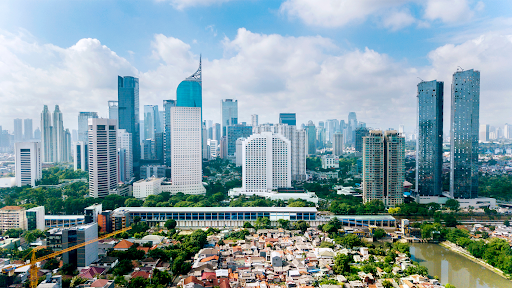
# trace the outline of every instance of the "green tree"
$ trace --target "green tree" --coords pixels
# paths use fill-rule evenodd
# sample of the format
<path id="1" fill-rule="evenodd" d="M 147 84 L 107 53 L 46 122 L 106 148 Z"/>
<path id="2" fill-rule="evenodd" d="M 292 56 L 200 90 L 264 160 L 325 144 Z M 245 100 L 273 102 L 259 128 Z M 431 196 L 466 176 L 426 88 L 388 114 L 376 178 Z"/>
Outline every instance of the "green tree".
<path id="1" fill-rule="evenodd" d="M 455 227 L 458 223 L 454 214 L 453 213 L 449 213 L 444 215 L 444 221 L 446 226 L 449 227 Z"/>
<path id="2" fill-rule="evenodd" d="M 350 266 L 351 261 L 352 263 L 352 257 L 351 255 L 347 255 L 340 253 L 335 258 L 334 272 L 337 274 L 341 275 L 345 275 L 351 271 Z"/>
<path id="3" fill-rule="evenodd" d="M 76 287 L 81 284 L 83 284 L 88 280 L 83 278 L 82 278 L 78 276 L 74 276 L 76 277 L 73 277 L 70 283 L 70 287 Z"/>
<path id="4" fill-rule="evenodd" d="M 288 230 L 290 226 L 290 221 L 285 219 L 278 219 L 278 224 L 279 222 L 280 227 L 286 230 Z"/>
<path id="5" fill-rule="evenodd" d="M 340 244 L 341 244 L 345 247 L 351 249 L 354 247 L 358 247 L 363 245 L 363 243 L 361 239 L 357 236 L 353 234 L 347 234 L 340 238 Z"/>
<path id="6" fill-rule="evenodd" d="M 303 232 L 306 232 L 309 227 L 310 227 L 308 223 L 306 221 L 300 220 L 295 223 L 295 227 L 298 231 L 299 230 Z"/>
<path id="7" fill-rule="evenodd" d="M 453 285 L 448 283 L 445 285 L 445 288 L 457 288 Z"/>
<path id="8" fill-rule="evenodd" d="M 380 228 L 376 229 L 375 228 L 373 235 L 374 239 L 376 239 L 377 240 L 382 238 L 386 236 L 387 234 L 385 230 Z"/>
<path id="9" fill-rule="evenodd" d="M 124 259 L 122 260 L 120 260 L 118 264 L 114 267 L 113 272 L 114 275 L 119 276 L 125 275 L 129 273 L 133 270 L 133 265 L 131 261 L 132 260 Z"/>
<path id="10" fill-rule="evenodd" d="M 388 280 L 384 280 L 382 283 L 382 284 L 384 287 L 385 288 L 392 288 L 394 287 L 392 283 L 393 282 L 391 282 Z"/>
<path id="11" fill-rule="evenodd" d="M 258 217 L 255 224 L 255 228 L 258 229 L 265 229 L 270 228 L 271 224 L 271 222 L 269 218 L 265 217 Z"/>
<path id="12" fill-rule="evenodd" d="M 128 288 L 144 288 L 148 286 L 149 282 L 150 281 L 144 278 L 139 276 L 140 277 L 136 277 L 132 279 L 131 280 L 129 284 L 128 283 Z"/>
<path id="13" fill-rule="evenodd" d="M 510 225 L 510 224 L 509 220 L 505 220 L 504 223 L 505 226 L 509 227 Z"/>
<path id="14" fill-rule="evenodd" d="M 450 199 L 446 201 L 445 206 L 446 207 L 451 210 L 454 211 L 458 211 L 460 207 L 460 203 L 456 200 L 454 199 Z"/>
<path id="15" fill-rule="evenodd" d="M 176 222 L 174 219 L 170 219 L 165 222 L 165 227 L 169 230 L 173 229 L 175 228 L 177 223 Z"/>
<path id="16" fill-rule="evenodd" d="M 254 228 L 254 226 L 249 222 L 244 222 L 243 228 Z"/>

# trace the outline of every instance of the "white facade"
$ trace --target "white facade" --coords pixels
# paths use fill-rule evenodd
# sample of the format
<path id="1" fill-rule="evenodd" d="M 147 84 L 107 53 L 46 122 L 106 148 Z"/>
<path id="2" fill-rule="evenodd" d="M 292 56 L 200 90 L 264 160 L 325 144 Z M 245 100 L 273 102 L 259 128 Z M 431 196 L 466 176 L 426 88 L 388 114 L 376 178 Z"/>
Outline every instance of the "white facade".
<path id="1" fill-rule="evenodd" d="M 243 141 L 247 140 L 245 139 L 247 138 L 240 138 L 236 140 L 236 148 L 235 157 L 236 157 L 235 161 L 236 167 L 238 167 L 242 166 L 243 160 L 242 154 L 243 146 Z"/>
<path id="2" fill-rule="evenodd" d="M 33 188 L 36 184 L 37 180 L 41 179 L 42 175 L 41 147 L 40 143 L 36 142 L 19 142 L 14 144 L 15 146 L 15 170 L 16 186 L 20 187 L 26 185 L 31 185 Z"/>
<path id="3" fill-rule="evenodd" d="M 335 156 L 331 155 L 323 155 L 321 159 L 322 169 L 332 169 L 330 168 L 338 169 L 339 167 L 339 158 Z"/>
<path id="4" fill-rule="evenodd" d="M 26 216 L 27 220 L 27 224 L 28 223 L 29 216 L 31 212 L 32 213 L 36 216 L 34 217 L 35 223 L 35 229 L 40 229 L 38 230 L 44 231 L 45 229 L 45 207 L 43 206 L 39 206 L 26 210 L 26 214 L 29 214 Z M 28 227 L 31 225 L 27 225 L 27 229 L 30 230 L 34 227 Z"/>
<path id="5" fill-rule="evenodd" d="M 118 177 L 117 168 L 118 170 L 117 155 L 117 120 L 100 118 L 89 118 L 89 131 L 88 135 L 89 139 L 88 147 L 89 151 L 89 196 L 96 198 L 102 198 L 112 194 L 117 194 Z"/>
<path id="6" fill-rule="evenodd" d="M 133 184 L 133 196 L 138 199 L 144 199 L 148 197 L 150 195 L 156 195 L 161 193 L 161 184 L 163 180 L 163 178 L 152 178 L 148 179 L 143 179 L 138 181 Z"/>
<path id="7" fill-rule="evenodd" d="M 201 108 L 197 107 L 171 107 L 171 166 L 171 172 L 172 184 L 169 192 L 174 193 L 181 192 L 187 194 L 204 194 L 206 191 L 202 183 L 202 140 Z"/>
<path id="8" fill-rule="evenodd" d="M 122 182 L 126 182 L 130 181 L 133 177 L 133 161 L 132 138 L 132 134 L 127 132 L 125 129 L 118 129 L 117 136 L 117 141 L 119 165 L 119 180 Z"/>
<path id="9" fill-rule="evenodd" d="M 75 144 L 74 155 L 73 160 L 74 158 L 74 169 L 75 171 L 79 169 L 83 171 L 88 171 L 88 144 L 81 141 L 79 141 Z"/>
<path id="10" fill-rule="evenodd" d="M 242 157 L 243 161 L 242 168 L 242 190 L 248 192 L 266 192 L 273 189 L 291 187 L 291 142 L 282 135 L 269 132 L 263 132 L 259 134 L 253 134 L 244 141 L 242 145 Z"/>
<path id="11" fill-rule="evenodd" d="M 208 139 L 208 160 L 210 160 L 214 159 L 218 157 L 217 153 L 218 147 L 218 141 L 216 140 Z"/>
<path id="12" fill-rule="evenodd" d="M 251 114 L 251 124 L 254 130 L 254 127 L 258 126 L 258 116 L 257 114 L 253 114 L 252 116 Z"/>

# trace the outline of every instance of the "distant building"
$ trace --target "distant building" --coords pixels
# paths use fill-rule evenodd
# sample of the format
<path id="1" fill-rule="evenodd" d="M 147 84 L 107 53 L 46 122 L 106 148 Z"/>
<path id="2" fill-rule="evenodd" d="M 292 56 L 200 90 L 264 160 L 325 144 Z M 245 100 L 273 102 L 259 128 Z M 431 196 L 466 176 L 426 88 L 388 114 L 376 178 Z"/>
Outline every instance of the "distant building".
<path id="1" fill-rule="evenodd" d="M 33 132 L 32 119 L 24 119 L 24 141 L 29 141 L 33 139 Z"/>
<path id="2" fill-rule="evenodd" d="M 322 169 L 329 169 L 333 168 L 335 169 L 339 169 L 339 159 L 337 156 L 329 155 L 322 155 L 321 160 Z"/>
<path id="3" fill-rule="evenodd" d="M 363 137 L 363 177 L 362 181 L 363 191 L 363 202 L 366 203 L 375 199 L 380 200 L 388 207 L 394 207 L 403 203 L 404 198 L 403 193 L 405 177 L 405 147 L 404 138 L 396 131 L 388 131 L 372 130 L 367 137 Z"/>
<path id="4" fill-rule="evenodd" d="M 96 112 L 79 112 L 78 117 L 78 141 L 80 141 L 86 143 L 88 142 L 88 119 L 91 118 L 98 118 L 98 113 Z"/>
<path id="5" fill-rule="evenodd" d="M 144 137 L 147 139 L 155 139 L 155 133 L 157 133 L 161 132 L 160 120 L 158 108 L 158 105 L 144 105 Z"/>
<path id="6" fill-rule="evenodd" d="M 279 118 L 279 124 L 286 124 L 290 126 L 296 126 L 296 113 L 280 113 Z"/>
<path id="7" fill-rule="evenodd" d="M 243 141 L 247 140 L 245 139 L 247 138 L 239 138 L 236 140 L 236 144 L 235 161 L 236 167 L 238 167 L 242 166 L 243 162 L 243 157 L 242 153 L 243 149 Z"/>
<path id="8" fill-rule="evenodd" d="M 118 129 L 117 136 L 118 158 L 118 167 L 119 181 L 125 183 L 130 181 L 134 177 L 133 168 L 132 134 L 125 131 L 125 129 Z"/>
<path id="9" fill-rule="evenodd" d="M 490 140 L 490 126 L 487 124 L 481 124 L 479 130 L 479 141 L 482 142 L 486 142 Z"/>
<path id="10" fill-rule="evenodd" d="M 118 118 L 118 101 L 110 100 L 108 101 L 109 115 L 109 119 L 113 119 L 117 120 Z"/>
<path id="11" fill-rule="evenodd" d="M 450 195 L 455 198 L 459 198 L 470 199 L 478 197 L 478 149 L 480 93 L 480 71 L 471 70 L 459 71 L 453 74 L 451 110 L 450 165 Z"/>
<path id="12" fill-rule="evenodd" d="M 86 142 L 79 141 L 75 143 L 74 156 L 74 169 L 75 171 L 79 169 L 83 171 L 88 171 L 88 142 Z"/>
<path id="13" fill-rule="evenodd" d="M 238 124 L 238 104 L 237 100 L 233 99 L 222 99 L 221 102 L 221 122 L 222 136 L 227 136 L 228 130 L 227 132 L 227 127 Z M 234 139 L 233 143 L 237 140 L 235 139 Z"/>
<path id="14" fill-rule="evenodd" d="M 150 178 L 146 179 L 142 179 L 138 181 L 133 184 L 133 196 L 138 199 L 144 199 L 148 197 L 150 195 L 157 195 L 161 193 L 161 184 L 163 180 L 163 178 Z"/>
<path id="15" fill-rule="evenodd" d="M 47 231 L 47 247 L 55 251 L 60 251 L 67 248 L 98 238 L 98 226 L 96 222 L 91 224 L 67 228 L 55 228 Z M 98 242 L 94 242 L 84 246 L 70 251 L 63 254 L 62 259 L 64 264 L 71 264 L 79 268 L 83 268 L 89 265 L 98 259 Z"/>
<path id="16" fill-rule="evenodd" d="M 117 194 L 118 177 L 117 148 L 117 121 L 115 120 L 100 118 L 89 118 L 89 141 L 88 145 L 89 165 L 89 196 L 95 198 L 102 198 L 112 194 Z"/>
<path id="17" fill-rule="evenodd" d="M 363 138 L 369 135 L 369 129 L 368 129 L 365 127 L 361 127 L 357 129 L 356 130 L 354 134 L 355 140 L 355 151 L 363 153 Z"/>
<path id="18" fill-rule="evenodd" d="M 344 145 L 344 140 L 343 135 L 341 132 L 337 132 L 333 134 L 333 143 L 332 141 L 333 147 L 333 155 L 338 156 L 338 157 L 342 155 L 343 155 Z"/>
<path id="19" fill-rule="evenodd" d="M 14 119 L 14 142 L 21 142 L 24 140 L 23 133 L 23 120 L 18 118 Z"/>
<path id="20" fill-rule="evenodd" d="M 27 226 L 27 230 L 33 230 L 37 229 L 43 231 L 45 230 L 45 207 L 43 206 L 39 206 L 26 210 Z"/>
<path id="21" fill-rule="evenodd" d="M 223 159 L 227 159 L 228 157 L 228 144 L 227 137 L 225 136 L 223 137 L 221 137 L 219 144 L 219 158 Z"/>
<path id="22" fill-rule="evenodd" d="M 164 163 L 165 165 L 170 167 L 171 165 L 171 130 L 172 132 L 171 124 L 171 107 L 176 107 L 176 100 L 163 100 L 164 116 L 164 121 L 163 125 L 164 129 L 163 148 L 164 152 Z"/>
<path id="23" fill-rule="evenodd" d="M 307 127 L 306 125 L 307 145 L 307 151 L 308 156 L 317 154 L 316 153 L 316 130 L 315 126 L 312 121 L 309 121 Z"/>
<path id="24" fill-rule="evenodd" d="M 20 229 L 27 230 L 27 222 L 26 213 L 24 208 L 20 206 L 6 206 L 0 209 L 0 232 L 4 233 L 6 231 L 10 229 Z"/>
<path id="25" fill-rule="evenodd" d="M 36 182 L 42 178 L 41 146 L 39 142 L 16 142 L 15 145 L 15 170 L 16 186 L 21 187 L 27 185 L 29 185 L 33 187 L 36 186 Z"/>
<path id="26" fill-rule="evenodd" d="M 140 127 L 139 118 L 140 120 L 139 111 L 139 79 L 134 77 L 128 76 L 123 77 L 119 76 L 118 79 L 118 120 L 116 126 L 119 129 L 125 129 L 127 133 L 130 133 L 132 138 L 132 143 L 131 147 L 132 151 L 132 158 L 134 171 L 138 171 L 140 164 L 141 155 L 140 142 Z"/>
<path id="27" fill-rule="evenodd" d="M 167 166 L 161 165 L 144 165 L 146 166 L 141 166 L 140 171 L 140 175 L 141 179 L 147 179 L 152 177 L 161 178 L 165 178 L 166 176 L 166 170 L 168 169 Z"/>
<path id="28" fill-rule="evenodd" d="M 227 130 L 226 136 L 227 134 L 227 155 L 235 155 L 236 151 L 236 143 L 237 139 L 241 138 L 245 138 L 249 137 L 252 133 L 252 129 L 253 130 L 251 126 L 247 126 L 244 124 L 234 124 L 236 125 L 232 125 L 225 127 Z"/>
<path id="29" fill-rule="evenodd" d="M 442 193 L 442 179 L 443 151 L 442 147 L 443 137 L 443 106 L 444 98 L 443 94 L 444 88 L 444 83 L 435 80 L 427 82 L 423 81 L 418 84 L 417 99 L 418 97 L 418 125 L 417 129 L 418 133 L 417 147 L 416 152 L 416 191 L 423 196 L 440 196 Z"/>
<path id="30" fill-rule="evenodd" d="M 252 127 L 254 127 L 258 126 L 258 116 L 257 114 L 253 114 L 252 116 L 251 114 L 251 123 Z"/>

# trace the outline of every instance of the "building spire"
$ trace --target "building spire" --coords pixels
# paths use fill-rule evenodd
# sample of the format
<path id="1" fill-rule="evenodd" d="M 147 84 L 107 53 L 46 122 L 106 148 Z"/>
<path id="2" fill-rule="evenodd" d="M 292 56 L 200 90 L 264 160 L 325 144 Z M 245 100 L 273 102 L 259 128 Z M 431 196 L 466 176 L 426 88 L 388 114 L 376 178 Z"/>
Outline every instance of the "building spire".
<path id="1" fill-rule="evenodd" d="M 201 59 L 201 54 L 200 56 L 199 67 L 197 71 L 192 75 L 189 77 L 185 79 L 188 81 L 193 81 L 202 82 L 202 76 Z"/>

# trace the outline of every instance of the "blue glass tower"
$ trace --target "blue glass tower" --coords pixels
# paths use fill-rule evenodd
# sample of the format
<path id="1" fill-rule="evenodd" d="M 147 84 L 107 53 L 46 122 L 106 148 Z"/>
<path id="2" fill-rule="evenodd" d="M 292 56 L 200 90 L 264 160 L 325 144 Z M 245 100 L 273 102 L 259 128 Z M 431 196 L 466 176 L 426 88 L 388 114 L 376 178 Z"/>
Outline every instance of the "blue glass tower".
<path id="1" fill-rule="evenodd" d="M 134 77 L 128 76 L 122 77 L 118 75 L 118 119 L 119 129 L 125 129 L 127 132 L 132 134 L 133 167 L 134 166 L 133 171 L 139 171 L 140 149 L 140 145 L 139 138 L 140 140 L 139 113 L 139 79 Z"/>
<path id="2" fill-rule="evenodd" d="M 176 94 L 177 96 L 177 100 L 176 107 L 198 107 L 202 108 L 202 85 L 201 64 L 201 60 L 200 58 L 199 68 L 194 74 L 187 78 L 178 85 Z"/>

